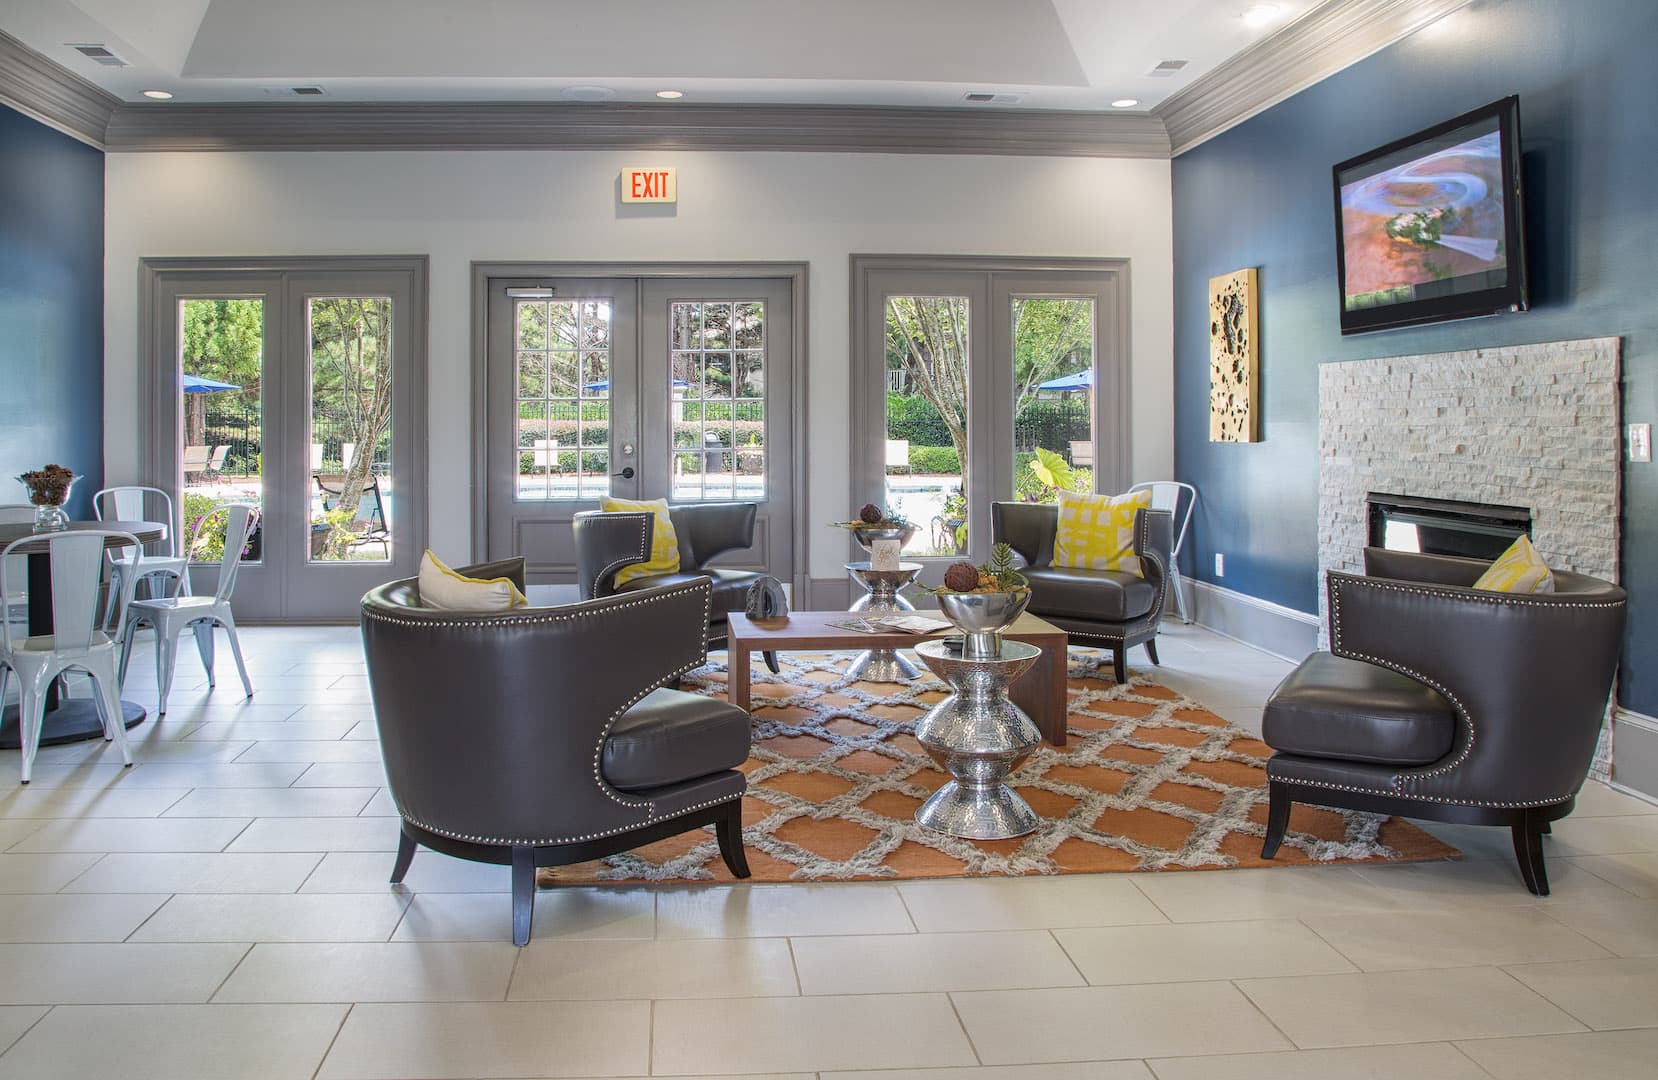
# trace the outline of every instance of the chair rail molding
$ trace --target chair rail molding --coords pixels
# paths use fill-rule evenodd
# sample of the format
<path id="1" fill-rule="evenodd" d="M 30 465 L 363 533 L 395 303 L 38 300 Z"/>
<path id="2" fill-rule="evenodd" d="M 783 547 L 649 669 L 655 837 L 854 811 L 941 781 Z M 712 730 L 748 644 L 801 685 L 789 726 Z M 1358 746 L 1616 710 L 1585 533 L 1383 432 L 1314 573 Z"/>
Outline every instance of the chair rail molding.
<path id="1" fill-rule="evenodd" d="M 1147 113 L 1046 110 L 730 104 L 697 105 L 640 103 L 581 104 L 526 102 L 410 103 L 295 102 L 193 104 L 124 102 L 44 55 L 0 31 L 0 102 L 103 150 L 124 152 L 394 150 L 641 150 L 815 152 L 1167 158 L 1175 156 L 1467 4 L 1473 0 L 1330 0 L 1210 71 Z"/>
<path id="2" fill-rule="evenodd" d="M 1440 18 L 1468 5 L 1473 0 L 1331 0 L 1216 67 L 1154 108 L 1151 114 L 1164 122 L 1173 156 L 1177 156 L 1331 75 L 1407 37 Z"/>
<path id="3" fill-rule="evenodd" d="M 99 149 L 105 149 L 104 136 L 110 117 L 121 104 L 119 99 L 0 30 L 0 102 L 65 134 Z"/>

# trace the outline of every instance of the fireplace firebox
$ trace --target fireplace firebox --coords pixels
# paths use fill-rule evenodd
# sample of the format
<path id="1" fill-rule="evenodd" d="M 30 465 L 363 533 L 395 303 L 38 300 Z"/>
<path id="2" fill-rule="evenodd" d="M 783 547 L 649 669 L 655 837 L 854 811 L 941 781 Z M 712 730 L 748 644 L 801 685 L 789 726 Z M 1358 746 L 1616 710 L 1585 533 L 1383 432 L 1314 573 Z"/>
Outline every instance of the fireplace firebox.
<path id="1" fill-rule="evenodd" d="M 1531 536 L 1532 514 L 1528 508 L 1372 492 L 1367 495 L 1370 546 L 1489 560 L 1499 557 L 1520 535 Z"/>

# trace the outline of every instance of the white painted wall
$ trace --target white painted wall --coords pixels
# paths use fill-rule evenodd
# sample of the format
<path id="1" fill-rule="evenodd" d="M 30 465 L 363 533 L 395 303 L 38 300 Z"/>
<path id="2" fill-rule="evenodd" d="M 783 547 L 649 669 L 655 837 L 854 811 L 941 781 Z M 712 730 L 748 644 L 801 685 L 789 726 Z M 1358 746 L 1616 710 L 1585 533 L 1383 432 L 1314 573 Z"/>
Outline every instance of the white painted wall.
<path id="1" fill-rule="evenodd" d="M 141 256 L 430 255 L 430 541 L 450 560 L 464 560 L 470 547 L 470 265 L 474 260 L 805 261 L 809 263 L 809 524 L 846 518 L 850 252 L 1128 257 L 1132 308 L 1133 475 L 1138 479 L 1173 475 L 1171 166 L 1165 160 L 763 153 L 351 152 L 345 153 L 112 153 L 106 157 L 106 477 L 109 484 L 137 480 L 137 270 Z M 624 216 L 616 201 L 616 176 L 624 165 L 677 165 L 680 201 L 669 217 Z M 807 528 L 812 575 L 838 577 L 845 552 L 843 536 Z"/>

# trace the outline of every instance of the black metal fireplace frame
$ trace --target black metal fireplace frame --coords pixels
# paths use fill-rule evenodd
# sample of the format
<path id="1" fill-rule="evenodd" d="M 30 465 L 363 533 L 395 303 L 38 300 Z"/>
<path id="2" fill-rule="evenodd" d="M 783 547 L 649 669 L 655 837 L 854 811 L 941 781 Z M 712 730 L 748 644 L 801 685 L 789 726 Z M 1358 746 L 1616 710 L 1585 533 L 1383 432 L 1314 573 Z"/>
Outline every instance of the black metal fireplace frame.
<path id="1" fill-rule="evenodd" d="M 1520 535 L 1531 536 L 1532 514 L 1529 508 L 1373 492 L 1366 497 L 1370 546 L 1385 547 L 1387 523 L 1394 521 L 1415 525 L 1423 553 L 1490 559 L 1496 558 Z"/>

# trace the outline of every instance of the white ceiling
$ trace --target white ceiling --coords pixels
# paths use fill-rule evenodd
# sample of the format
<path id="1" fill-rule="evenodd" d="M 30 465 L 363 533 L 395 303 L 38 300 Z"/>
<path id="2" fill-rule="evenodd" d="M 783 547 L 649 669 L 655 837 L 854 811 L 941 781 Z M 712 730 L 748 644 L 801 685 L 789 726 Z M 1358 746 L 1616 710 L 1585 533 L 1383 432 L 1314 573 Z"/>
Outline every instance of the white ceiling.
<path id="1" fill-rule="evenodd" d="M 961 100 L 969 90 L 1020 96 L 1016 108 L 1108 111 L 1112 99 L 1136 98 L 1143 113 L 1234 55 L 1321 4 L 1321 0 L 1276 0 L 1277 19 L 1253 26 L 1243 17 L 1256 0 L 0 0 L 0 29 L 126 102 L 144 102 L 143 89 L 171 90 L 180 102 L 273 101 L 273 90 L 308 84 L 325 88 L 327 101 L 559 101 L 560 90 L 581 84 L 608 87 L 619 101 L 652 101 L 658 89 L 682 89 L 686 102 L 980 107 Z M 66 46 L 85 42 L 104 43 L 132 65 L 123 69 L 103 68 Z M 1187 59 L 1188 66 L 1173 76 L 1148 75 L 1157 62 Z"/>

